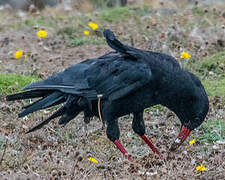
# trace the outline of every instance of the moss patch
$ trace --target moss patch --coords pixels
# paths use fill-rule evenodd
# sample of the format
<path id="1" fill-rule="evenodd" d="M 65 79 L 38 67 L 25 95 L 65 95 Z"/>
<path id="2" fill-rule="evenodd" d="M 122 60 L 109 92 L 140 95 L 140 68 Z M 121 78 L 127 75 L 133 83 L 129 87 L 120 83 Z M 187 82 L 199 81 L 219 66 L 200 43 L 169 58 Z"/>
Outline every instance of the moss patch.
<path id="1" fill-rule="evenodd" d="M 188 63 L 186 67 L 186 69 L 192 72 L 202 79 L 203 79 L 202 82 L 205 88 L 208 95 L 211 96 L 225 96 L 225 51 L 221 51 L 223 52 L 219 52 L 209 57 L 203 58 L 203 59 L 196 62 L 190 61 Z M 210 73 L 211 71 L 211 75 Z"/>
<path id="2" fill-rule="evenodd" d="M 127 17 L 130 17 L 131 16 L 131 12 L 130 12 L 128 7 L 118 7 L 116 8 L 111 8 L 104 10 L 100 13 L 100 17 L 105 21 L 112 22 L 117 22 L 123 20 Z"/>
<path id="3" fill-rule="evenodd" d="M 204 14 L 204 10 L 201 8 L 196 7 L 192 9 L 192 14 L 196 16 L 202 16 Z"/>
<path id="4" fill-rule="evenodd" d="M 70 47 L 74 47 L 79 46 L 85 44 L 101 45 L 104 45 L 105 43 L 106 42 L 102 39 L 96 38 L 91 37 L 93 38 L 76 38 L 71 40 L 67 42 L 69 44 L 66 44 Z"/>
<path id="5" fill-rule="evenodd" d="M 225 96 L 225 78 L 224 78 L 220 80 L 208 80 L 202 81 L 203 84 L 208 95 L 209 96 Z"/>
<path id="6" fill-rule="evenodd" d="M 96 36 L 97 30 L 96 32 L 92 31 L 91 32 L 92 35 L 87 37 L 84 37 L 80 36 L 80 33 L 82 32 L 76 32 L 74 27 L 70 26 L 62 28 L 57 31 L 57 35 L 63 36 L 62 37 L 65 41 L 67 46 L 70 47 L 74 47 L 79 46 L 85 44 L 101 45 L 105 44 L 105 40 L 102 38 Z"/>
<path id="7" fill-rule="evenodd" d="M 221 51 L 223 52 L 219 52 L 210 57 L 205 58 L 205 59 L 198 64 L 200 72 L 201 71 L 203 70 L 212 71 L 217 74 L 221 74 L 223 73 L 224 75 L 225 69 L 225 51 Z"/>
<path id="8" fill-rule="evenodd" d="M 223 52 L 219 52 L 209 57 L 207 57 L 197 62 L 189 61 L 187 67 L 188 70 L 193 71 L 199 75 L 200 76 L 208 76 L 209 72 L 213 72 L 215 75 L 213 76 L 224 77 L 225 77 L 225 51 L 221 51 Z"/>
<path id="9" fill-rule="evenodd" d="M 35 17 L 28 19 L 24 21 L 24 24 L 31 27 L 37 26 L 38 27 L 55 27 L 53 28 L 57 27 L 57 23 L 55 19 L 47 17 L 39 16 L 40 17 Z"/>
<path id="10" fill-rule="evenodd" d="M 202 125 L 204 132 L 204 134 L 199 136 L 198 139 L 200 142 L 204 142 L 211 143 L 215 142 L 219 140 L 224 140 L 225 138 L 225 122 L 220 120 L 213 120 L 205 122 Z"/>
<path id="11" fill-rule="evenodd" d="M 20 91 L 23 87 L 32 82 L 38 81 L 40 79 L 34 76 L 27 76 L 16 74 L 0 74 L 0 94 L 9 94 L 14 93 Z"/>

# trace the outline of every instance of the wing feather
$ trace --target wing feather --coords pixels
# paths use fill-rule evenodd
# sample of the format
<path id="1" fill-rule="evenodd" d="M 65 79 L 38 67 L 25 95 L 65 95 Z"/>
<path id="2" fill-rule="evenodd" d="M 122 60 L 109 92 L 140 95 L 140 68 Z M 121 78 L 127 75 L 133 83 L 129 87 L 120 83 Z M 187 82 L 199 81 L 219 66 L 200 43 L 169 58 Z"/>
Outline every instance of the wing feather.
<path id="1" fill-rule="evenodd" d="M 98 94 L 103 94 L 103 96 L 110 99 L 111 100 L 115 100 L 123 97 L 142 87 L 149 82 L 152 76 L 152 73 L 150 67 L 146 64 L 141 62 L 125 60 L 124 61 L 122 57 L 119 58 L 121 59 L 116 60 L 105 67 L 102 67 L 103 71 L 99 70 L 98 74 L 90 72 L 88 72 L 89 76 L 89 81 L 90 86 L 98 92 Z M 100 69 L 102 68 L 96 67 L 93 69 Z M 106 73 L 105 69 L 109 69 Z M 98 66 L 98 64 L 95 65 Z"/>

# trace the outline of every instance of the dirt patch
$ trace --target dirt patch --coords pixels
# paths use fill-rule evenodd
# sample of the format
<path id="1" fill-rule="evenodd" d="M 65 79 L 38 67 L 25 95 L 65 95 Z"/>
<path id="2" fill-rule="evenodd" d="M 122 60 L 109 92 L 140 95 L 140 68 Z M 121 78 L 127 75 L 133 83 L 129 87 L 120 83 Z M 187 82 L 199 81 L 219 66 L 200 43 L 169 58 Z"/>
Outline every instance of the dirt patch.
<path id="1" fill-rule="evenodd" d="M 95 179 L 224 179 L 225 165 L 225 146 L 223 141 L 205 142 L 198 140 L 199 136 L 206 134 L 203 126 L 194 131 L 182 146 L 176 152 L 168 152 L 169 148 L 180 128 L 179 120 L 167 109 L 153 109 L 144 113 L 146 133 L 165 156 L 167 161 L 161 161 L 131 129 L 131 115 L 120 118 L 119 122 L 121 133 L 120 139 L 130 154 L 134 156 L 134 162 L 128 162 L 107 138 L 98 119 L 93 119 L 87 127 L 84 123 L 82 114 L 68 124 L 65 128 L 61 128 L 55 120 L 40 130 L 30 134 L 24 134 L 28 129 L 52 114 L 55 109 L 39 111 L 19 120 L 17 115 L 29 101 L 6 102 L 4 96 L 0 94 L 0 178 L 17 179 Z M 224 50 L 224 35 L 222 11 L 217 10 L 207 7 L 207 12 L 202 9 L 186 9 L 182 13 L 178 7 L 176 11 L 169 11 L 164 6 L 161 10 L 152 11 L 144 9 L 139 10 L 136 6 L 126 10 L 132 17 L 127 18 L 122 22 L 105 22 L 98 19 L 101 13 L 98 12 L 83 16 L 90 18 L 86 21 L 95 19 L 102 23 L 102 27 L 108 27 L 115 31 L 118 37 L 127 44 L 140 48 L 169 53 L 179 59 L 181 50 L 189 51 L 195 61 L 201 60 L 202 56 L 206 56 L 211 53 Z M 57 35 L 57 29 L 50 26 L 44 26 L 48 33 L 48 37 L 41 40 L 36 36 L 37 27 L 33 26 L 18 27 L 18 22 L 24 24 L 24 20 L 13 15 L 6 17 L 1 25 L 11 28 L 7 31 L 0 26 L 0 73 L 15 73 L 27 75 L 35 75 L 44 79 L 50 75 L 57 73 L 72 65 L 89 58 L 98 57 L 112 50 L 105 45 L 86 44 L 75 47 L 68 47 L 64 39 Z M 210 111 L 205 122 L 216 120 L 224 122 L 225 110 L 221 97 L 211 97 Z M 77 14 L 58 14 L 53 12 L 49 12 L 55 19 L 66 19 L 63 26 L 68 26 L 69 21 L 74 29 L 80 23 L 72 20 Z M 22 59 L 16 60 L 13 57 L 14 52 L 21 49 L 26 53 Z M 100 162 L 96 164 L 87 160 L 91 156 L 95 158 Z M 195 168 L 201 164 L 207 169 L 201 172 Z M 196 143 L 190 146 L 187 141 L 197 138 Z M 81 24 L 77 37 L 87 25 Z M 47 18 L 48 11 L 44 11 L 42 15 Z M 214 127 L 209 126 L 210 130 L 214 131 Z M 158 3 L 157 9 L 163 6 Z M 136 11 L 141 15 L 135 15 Z M 31 15 L 31 19 L 36 17 Z"/>
<path id="2" fill-rule="evenodd" d="M 0 56 L 1 66 L 0 73 L 16 73 L 28 75 L 37 75 L 42 77 L 46 77 L 52 74 L 62 71 L 67 67 L 89 58 L 98 57 L 111 50 L 107 46 L 93 45 L 83 45 L 72 48 L 67 47 L 64 41 L 53 34 L 42 40 L 39 39 L 36 35 L 37 30 L 33 30 L 32 32 L 17 31 L 16 33 L 14 32 L 2 33 L 0 41 L 1 43 Z M 18 60 L 14 59 L 13 55 L 15 52 L 15 50 L 19 50 L 22 49 L 26 55 L 22 59 Z"/>
<path id="3" fill-rule="evenodd" d="M 7 103 L 2 96 L 0 100 L 1 108 L 0 120 L 2 125 L 0 129 L 1 133 L 1 156 L 5 149 L 5 155 L 2 157 L 0 177 L 47 179 L 55 177 L 66 179 L 73 178 L 98 179 L 128 179 L 132 178 L 139 179 L 217 179 L 224 179 L 225 157 L 224 144 L 211 144 L 198 142 L 191 146 L 188 145 L 188 141 L 203 134 L 203 130 L 201 127 L 193 132 L 190 138 L 175 152 L 169 152 L 168 150 L 179 130 L 179 120 L 173 116 L 168 116 L 169 110 L 165 109 L 163 112 L 150 114 L 146 112 L 144 115 L 146 125 L 147 133 L 153 142 L 161 151 L 167 159 L 164 163 L 159 157 L 153 154 L 137 135 L 132 132 L 131 123 L 131 117 L 127 116 L 120 118 L 119 122 L 121 133 L 121 141 L 129 152 L 134 156 L 134 162 L 128 162 L 107 138 L 104 131 L 101 128 L 101 124 L 98 119 L 93 119 L 89 125 L 85 128 L 82 114 L 72 121 L 64 128 L 60 128 L 55 120 L 39 131 L 27 135 L 23 134 L 31 127 L 52 113 L 46 110 L 32 114 L 26 118 L 18 119 L 17 114 L 21 109 L 23 102 Z M 197 172 L 196 167 L 202 164 L 207 168 L 207 171 Z M 207 119 L 211 119 L 215 117 L 215 111 L 211 109 Z M 95 158 L 100 162 L 96 164 L 87 160 L 90 156 Z"/>

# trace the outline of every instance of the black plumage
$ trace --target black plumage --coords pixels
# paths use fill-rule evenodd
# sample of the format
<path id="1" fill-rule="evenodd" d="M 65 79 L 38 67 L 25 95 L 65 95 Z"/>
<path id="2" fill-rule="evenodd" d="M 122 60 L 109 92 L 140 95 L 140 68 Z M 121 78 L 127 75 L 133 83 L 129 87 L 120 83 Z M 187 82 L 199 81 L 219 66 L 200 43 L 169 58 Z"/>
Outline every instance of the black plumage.
<path id="1" fill-rule="evenodd" d="M 119 141 L 119 137 L 120 133 L 118 125 L 117 118 L 130 113 L 134 115 L 132 126 L 133 130 L 142 137 L 143 140 L 157 153 L 162 157 L 160 153 L 151 143 L 145 135 L 145 128 L 143 118 L 143 112 L 145 108 L 158 104 L 165 106 L 174 111 L 181 121 L 182 127 L 179 135 L 172 147 L 173 150 L 182 143 L 193 129 L 197 128 L 203 121 L 208 111 L 208 98 L 202 85 L 198 78 L 191 73 L 182 69 L 177 61 L 172 57 L 168 55 L 160 53 L 142 50 L 127 46 L 118 41 L 110 30 L 104 30 L 104 35 L 109 46 L 117 51 L 111 52 L 95 59 L 89 59 L 68 68 L 64 71 L 54 75 L 43 81 L 30 84 L 24 88 L 25 92 L 7 96 L 7 100 L 14 100 L 41 97 L 41 99 L 26 107 L 24 111 L 18 115 L 22 117 L 35 111 L 63 103 L 65 104 L 50 117 L 29 131 L 31 132 L 40 128 L 52 119 L 61 116 L 59 123 L 64 125 L 77 116 L 82 111 L 84 111 L 85 117 L 85 122 L 89 122 L 91 116 L 99 116 L 99 112 L 101 112 L 103 122 L 108 126 L 106 132 L 109 139 L 114 142 L 123 154 L 127 153 Z M 100 109 L 98 109 L 98 95 L 102 95 L 101 100 Z"/>

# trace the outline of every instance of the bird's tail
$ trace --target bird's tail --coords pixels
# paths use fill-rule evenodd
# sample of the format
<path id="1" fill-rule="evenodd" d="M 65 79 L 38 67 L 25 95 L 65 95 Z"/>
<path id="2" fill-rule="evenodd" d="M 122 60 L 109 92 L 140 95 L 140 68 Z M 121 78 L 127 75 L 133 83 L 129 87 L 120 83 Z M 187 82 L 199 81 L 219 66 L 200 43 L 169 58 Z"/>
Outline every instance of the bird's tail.
<path id="1" fill-rule="evenodd" d="M 119 40 L 117 40 L 114 34 L 111 30 L 108 29 L 104 29 L 103 33 L 105 38 L 106 38 L 107 44 L 113 49 L 122 54 L 135 59 L 139 57 L 140 54 L 138 49 L 122 44 Z"/>
<path id="2" fill-rule="evenodd" d="M 76 95 L 64 93 L 56 90 L 29 90 L 31 91 L 22 92 L 20 93 L 7 96 L 6 99 L 9 101 L 24 99 L 36 98 L 40 98 L 38 100 L 24 107 L 24 111 L 20 113 L 19 112 L 19 117 L 23 117 L 27 115 L 36 111 L 54 106 L 63 103 L 65 104 L 61 107 L 53 114 L 48 118 L 31 129 L 26 133 L 29 133 L 38 129 L 39 129 L 49 122 L 53 119 L 60 116 L 59 124 L 65 125 L 71 120 L 74 118 L 82 111 L 86 108 L 87 102 L 86 104 L 86 100 L 84 97 L 80 97 Z"/>

